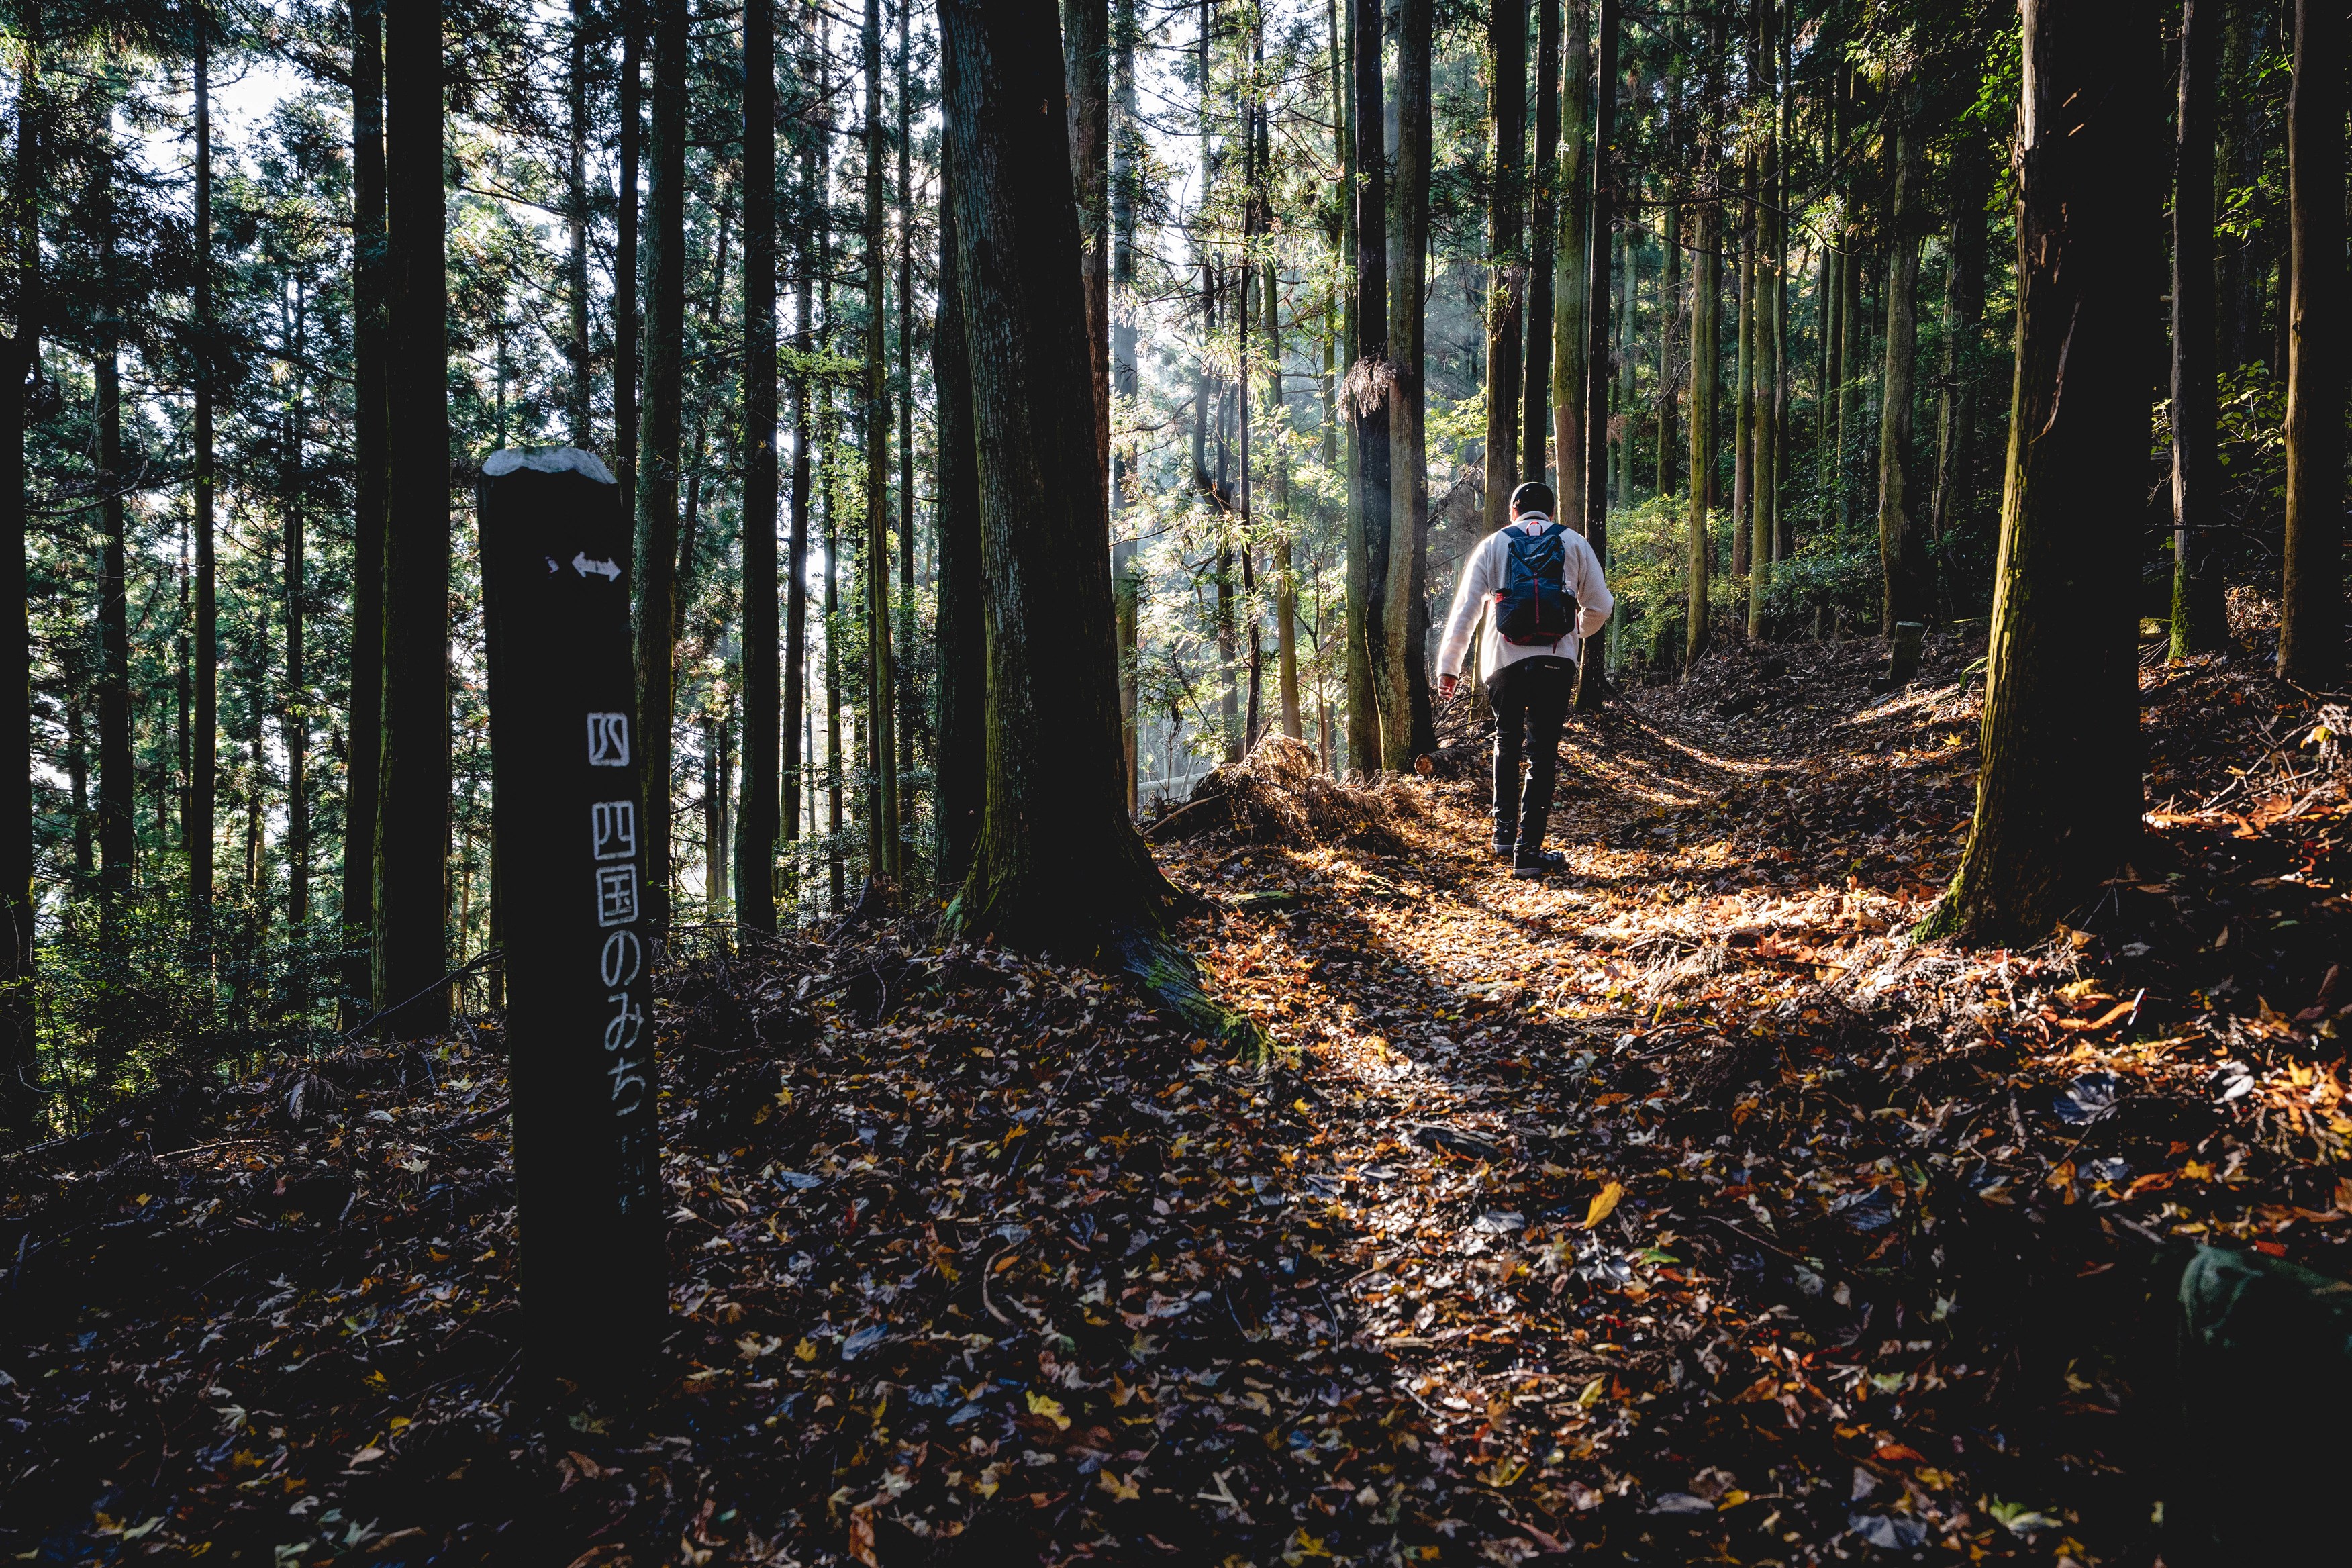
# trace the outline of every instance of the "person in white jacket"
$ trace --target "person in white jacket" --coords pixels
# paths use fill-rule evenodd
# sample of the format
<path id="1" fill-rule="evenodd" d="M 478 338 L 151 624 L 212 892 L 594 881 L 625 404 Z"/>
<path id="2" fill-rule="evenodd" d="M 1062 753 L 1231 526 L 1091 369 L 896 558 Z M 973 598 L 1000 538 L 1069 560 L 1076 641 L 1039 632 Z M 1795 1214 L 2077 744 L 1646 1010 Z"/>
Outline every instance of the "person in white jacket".
<path id="1" fill-rule="evenodd" d="M 1542 847 L 1555 784 L 1559 739 L 1573 696 L 1581 642 L 1601 628 L 1614 606 L 1600 563 L 1583 535 L 1552 521 L 1553 491 L 1539 480 L 1518 485 L 1511 499 L 1509 524 L 1481 542 L 1465 561 L 1437 656 L 1442 698 L 1453 695 L 1480 610 L 1487 610 L 1480 651 L 1496 722 L 1493 780 L 1494 855 L 1512 861 L 1514 877 L 1533 878 L 1564 864 L 1564 857 Z M 1523 753 L 1528 765 L 1523 787 L 1520 779 Z"/>

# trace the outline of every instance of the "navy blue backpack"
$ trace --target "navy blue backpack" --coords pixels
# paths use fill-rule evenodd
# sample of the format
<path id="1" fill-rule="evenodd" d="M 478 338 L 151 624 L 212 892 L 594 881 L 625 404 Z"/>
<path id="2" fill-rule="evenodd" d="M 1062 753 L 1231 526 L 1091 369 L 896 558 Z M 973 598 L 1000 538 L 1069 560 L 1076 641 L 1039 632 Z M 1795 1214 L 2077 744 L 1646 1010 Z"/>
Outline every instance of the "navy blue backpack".
<path id="1" fill-rule="evenodd" d="M 1494 614 L 1497 633 L 1505 641 L 1527 647 L 1554 644 L 1574 629 L 1578 602 L 1566 585 L 1564 537 L 1569 531 L 1563 523 L 1553 521 L 1531 535 L 1513 526 L 1507 532 L 1507 558 L 1505 586 L 1496 594 Z"/>

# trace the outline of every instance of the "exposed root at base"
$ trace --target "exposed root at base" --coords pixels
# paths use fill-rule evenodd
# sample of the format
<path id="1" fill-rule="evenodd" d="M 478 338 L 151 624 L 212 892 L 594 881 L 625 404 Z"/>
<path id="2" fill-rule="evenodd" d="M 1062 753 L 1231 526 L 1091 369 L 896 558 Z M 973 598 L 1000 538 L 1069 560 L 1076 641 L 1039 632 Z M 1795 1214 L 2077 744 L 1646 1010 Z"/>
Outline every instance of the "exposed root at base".
<path id="1" fill-rule="evenodd" d="M 1255 1069 L 1264 1070 L 1274 1058 L 1268 1037 L 1250 1018 L 1219 1005 L 1202 987 L 1200 972 L 1191 953 L 1170 938 L 1155 933 L 1124 932 L 1105 944 L 1104 955 L 1114 967 L 1135 980 L 1156 1011 L 1213 1039 L 1233 1047 L 1238 1062 Z"/>

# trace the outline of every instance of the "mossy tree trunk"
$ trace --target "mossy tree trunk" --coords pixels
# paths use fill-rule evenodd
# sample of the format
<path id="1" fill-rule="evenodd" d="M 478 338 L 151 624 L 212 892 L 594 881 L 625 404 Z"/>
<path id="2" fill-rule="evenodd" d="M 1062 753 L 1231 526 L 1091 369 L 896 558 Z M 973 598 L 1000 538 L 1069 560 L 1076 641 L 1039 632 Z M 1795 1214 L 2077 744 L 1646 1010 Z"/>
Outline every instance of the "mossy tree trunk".
<path id="1" fill-rule="evenodd" d="M 2343 672 L 2344 610 L 2342 548 L 2344 500 L 2346 342 L 2345 13 L 2337 0 L 2296 0 L 2293 82 L 2288 116 L 2291 200 L 2292 293 L 2289 327 L 2284 563 L 2277 664 L 2280 678 L 2315 690 L 2332 688 Z"/>
<path id="2" fill-rule="evenodd" d="M 1376 684 L 1381 702 L 1381 768 L 1399 773 L 1412 769 L 1416 750 L 1411 691 L 1416 661 L 1426 659 L 1414 613 L 1419 557 L 1425 547 L 1427 508 L 1423 371 L 1424 330 L 1423 303 L 1428 231 L 1433 0 L 1402 0 L 1398 35 L 1396 167 L 1394 176 L 1397 267 L 1390 298 L 1389 347 L 1395 372 L 1388 398 L 1391 500 L 1381 623 L 1384 635 Z"/>
<path id="3" fill-rule="evenodd" d="M 966 933 L 1075 955 L 1111 957 L 1160 942 L 1171 894 L 1125 806 L 1105 494 L 1089 465 L 1069 463 L 1069 452 L 1092 450 L 1092 401 L 1070 394 L 1088 384 L 1091 342 L 1078 273 L 1080 237 L 1068 159 L 1057 23 L 1052 0 L 943 0 L 944 123 L 955 241 L 950 255 L 968 365 L 987 626 L 986 788 L 984 816 L 952 921 Z"/>
<path id="4" fill-rule="evenodd" d="M 2158 9 L 2144 0 L 2117 12 L 2053 0 L 2024 0 L 2016 362 L 1976 815 L 1960 867 L 1929 929 L 1979 944 L 2028 945 L 2097 899 L 2101 884 L 2127 861 L 2137 837 L 2142 795 L 2137 726 L 2135 587 L 2152 358 L 2158 195 L 2144 149 L 2163 129 L 2152 91 Z"/>

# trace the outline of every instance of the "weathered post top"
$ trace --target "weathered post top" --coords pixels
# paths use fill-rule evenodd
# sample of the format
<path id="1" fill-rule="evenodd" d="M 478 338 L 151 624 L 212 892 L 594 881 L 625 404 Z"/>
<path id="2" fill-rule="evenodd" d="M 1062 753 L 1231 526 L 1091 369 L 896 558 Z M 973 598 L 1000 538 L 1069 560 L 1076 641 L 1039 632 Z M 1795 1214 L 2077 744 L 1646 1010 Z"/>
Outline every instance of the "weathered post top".
<path id="1" fill-rule="evenodd" d="M 623 1392 L 638 1380 L 657 1345 L 667 1301 L 649 977 L 651 940 L 642 922 L 644 869 L 627 583 L 628 518 L 613 476 L 594 455 L 566 447 L 496 453 L 482 465 L 478 499 L 493 768 L 493 810 L 509 993 L 508 1015 L 526 1372 L 540 1385 Z"/>

